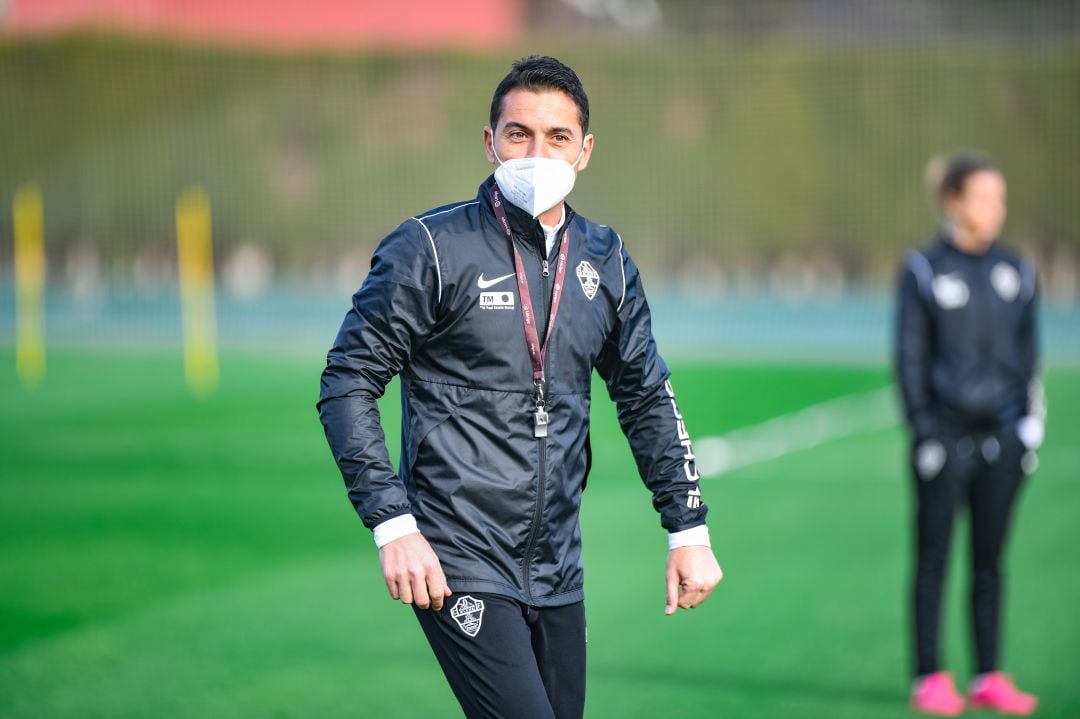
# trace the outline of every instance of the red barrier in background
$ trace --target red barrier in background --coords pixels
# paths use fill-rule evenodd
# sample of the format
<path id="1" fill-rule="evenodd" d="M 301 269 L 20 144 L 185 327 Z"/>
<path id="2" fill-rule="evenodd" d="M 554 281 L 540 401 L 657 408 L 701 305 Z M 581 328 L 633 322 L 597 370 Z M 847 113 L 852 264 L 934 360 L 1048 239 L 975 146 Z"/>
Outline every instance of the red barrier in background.
<path id="1" fill-rule="evenodd" d="M 0 35 L 21 37 L 57 34 L 85 28 L 101 29 L 131 35 L 267 47 L 273 49 L 458 46 L 495 45 L 515 39 L 523 24 L 522 0 L 413 0 L 397 2 L 390 0 L 9 0 L 0 22 Z"/>

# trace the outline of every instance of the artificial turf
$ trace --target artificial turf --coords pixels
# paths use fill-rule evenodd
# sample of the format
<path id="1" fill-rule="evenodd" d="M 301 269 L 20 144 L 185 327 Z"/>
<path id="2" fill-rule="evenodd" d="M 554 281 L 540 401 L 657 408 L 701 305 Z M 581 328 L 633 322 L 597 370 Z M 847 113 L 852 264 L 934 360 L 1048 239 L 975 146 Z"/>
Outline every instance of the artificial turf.
<path id="1" fill-rule="evenodd" d="M 18 387 L 12 370 L 0 376 L 0 717 L 452 717 L 461 715 L 410 611 L 387 598 L 373 543 L 349 505 L 314 411 L 321 357 L 226 353 L 219 393 L 203 401 L 185 391 L 180 358 L 163 351 L 65 351 L 52 354 L 46 380 L 35 392 Z M 703 481 L 715 551 L 728 576 L 705 607 L 664 617 L 663 566 L 666 543 L 605 394 L 597 387 L 593 412 L 594 468 L 582 509 L 589 633 L 587 717 L 905 717 L 909 684 L 906 606 L 911 537 L 905 436 L 900 426 L 850 436 Z M 1022 496 L 1008 558 L 1004 665 L 1043 700 L 1039 717 L 1080 716 L 1080 520 L 1080 370 L 1058 369 L 1047 373 L 1051 418 L 1041 466 Z M 693 437 L 716 435 L 835 397 L 880 387 L 891 381 L 884 367 L 744 363 L 675 365 L 673 382 Z M 965 681 L 970 672 L 966 614 L 966 524 L 960 523 L 951 570 L 945 641 L 946 663 Z M 396 456 L 397 394 L 383 403 L 392 456 Z M 0 366 L 14 367 L 12 351 L 0 349 Z"/>

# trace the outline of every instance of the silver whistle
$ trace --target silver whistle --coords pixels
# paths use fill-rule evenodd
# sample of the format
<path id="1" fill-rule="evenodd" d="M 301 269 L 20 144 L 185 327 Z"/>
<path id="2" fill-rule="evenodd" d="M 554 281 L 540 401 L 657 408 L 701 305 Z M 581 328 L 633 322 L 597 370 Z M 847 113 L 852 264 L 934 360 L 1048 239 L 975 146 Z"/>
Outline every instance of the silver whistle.
<path id="1" fill-rule="evenodd" d="M 548 429 L 549 419 L 548 414 L 543 408 L 537 408 L 534 413 L 534 437 L 539 438 L 544 438 L 548 436 Z"/>

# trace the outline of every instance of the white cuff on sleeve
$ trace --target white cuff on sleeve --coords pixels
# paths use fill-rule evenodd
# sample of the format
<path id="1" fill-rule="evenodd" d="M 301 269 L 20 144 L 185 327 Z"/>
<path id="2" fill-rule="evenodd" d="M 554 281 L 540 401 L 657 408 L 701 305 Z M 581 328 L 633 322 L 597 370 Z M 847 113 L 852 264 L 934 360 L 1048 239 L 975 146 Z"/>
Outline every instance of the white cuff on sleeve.
<path id="1" fill-rule="evenodd" d="M 406 535 L 419 532 L 414 515 L 405 514 L 392 518 L 381 523 L 374 528 L 374 541 L 379 549 L 387 544 Z"/>
<path id="2" fill-rule="evenodd" d="M 702 546 L 711 547 L 708 528 L 705 524 L 682 531 L 669 533 L 669 551 L 679 547 L 692 546 Z"/>

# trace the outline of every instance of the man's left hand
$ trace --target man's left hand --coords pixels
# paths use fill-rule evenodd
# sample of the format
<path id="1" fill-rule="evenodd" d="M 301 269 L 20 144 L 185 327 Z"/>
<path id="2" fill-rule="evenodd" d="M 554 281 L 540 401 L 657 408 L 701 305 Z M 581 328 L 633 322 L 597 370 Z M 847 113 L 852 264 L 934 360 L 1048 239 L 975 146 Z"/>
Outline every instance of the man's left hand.
<path id="1" fill-rule="evenodd" d="M 704 602 L 723 577 L 723 573 L 710 547 L 704 546 L 684 546 L 669 551 L 667 562 L 666 580 L 667 586 L 666 615 L 673 615 L 677 606 L 686 609 L 694 608 Z"/>

